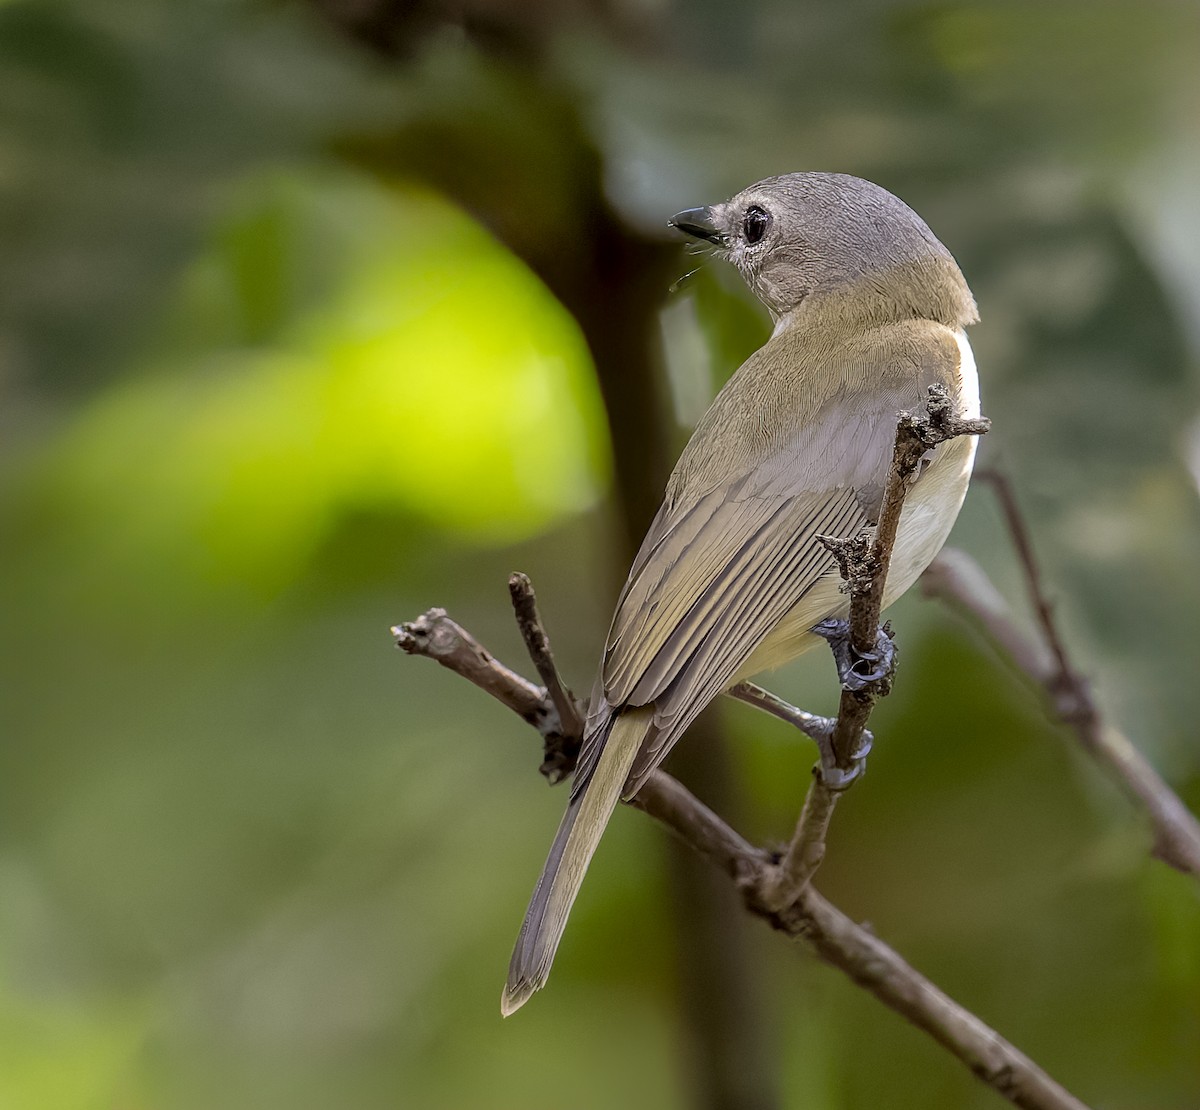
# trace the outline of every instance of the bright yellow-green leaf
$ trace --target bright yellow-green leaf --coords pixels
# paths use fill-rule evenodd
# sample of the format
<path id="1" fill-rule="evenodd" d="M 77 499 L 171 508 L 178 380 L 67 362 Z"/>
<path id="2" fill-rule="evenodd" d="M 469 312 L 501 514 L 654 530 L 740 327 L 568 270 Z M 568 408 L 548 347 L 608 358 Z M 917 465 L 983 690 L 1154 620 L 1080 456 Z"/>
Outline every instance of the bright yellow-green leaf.
<path id="1" fill-rule="evenodd" d="M 191 273 L 169 315 L 169 338 L 187 337 L 188 353 L 123 383 L 90 406 L 62 444 L 57 481 L 74 507 L 85 504 L 97 534 L 85 540 L 94 557 L 150 566 L 170 579 L 178 570 L 201 581 L 235 581 L 270 590 L 289 581 L 343 514 L 392 511 L 480 542 L 516 541 L 594 502 L 608 468 L 601 406 L 584 343 L 573 320 L 525 267 L 464 214 L 427 192 L 393 192 L 352 178 L 254 182 Z M 218 339 L 204 346 L 206 328 Z"/>

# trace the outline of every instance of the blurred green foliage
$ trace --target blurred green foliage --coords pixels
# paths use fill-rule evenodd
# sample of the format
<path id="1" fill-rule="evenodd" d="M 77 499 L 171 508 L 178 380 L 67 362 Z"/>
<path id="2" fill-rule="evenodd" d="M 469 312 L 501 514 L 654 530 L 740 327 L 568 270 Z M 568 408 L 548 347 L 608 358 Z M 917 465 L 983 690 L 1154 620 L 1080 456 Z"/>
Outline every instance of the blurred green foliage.
<path id="1" fill-rule="evenodd" d="M 604 462 L 599 399 L 581 340 L 571 320 L 526 270 L 468 219 L 432 196 L 389 192 L 368 182 L 293 173 L 250 181 L 186 273 L 148 367 L 97 398 L 56 442 L 44 497 L 71 526 L 87 530 L 71 541 L 89 551 L 96 573 L 145 586 L 157 576 L 169 594 L 190 578 L 215 586 L 234 578 L 269 596 L 296 577 L 341 517 L 354 512 L 403 513 L 466 539 L 512 541 L 595 501 Z"/>
<path id="2" fill-rule="evenodd" d="M 586 690 L 615 583 L 607 428 L 592 364 L 575 320 L 504 243 L 521 236 L 545 253 L 571 252 L 584 171 L 554 137 L 566 89 L 611 203 L 630 226 L 654 236 L 671 210 L 725 196 L 760 175 L 805 167 L 872 176 L 913 203 L 958 256 L 982 306 L 974 341 L 993 430 L 984 454 L 1015 476 L 1077 655 L 1105 703 L 1191 802 L 1200 805 L 1198 347 L 1200 343 L 1198 13 L 1180 4 L 663 3 L 582 19 L 547 5 L 536 79 L 520 49 L 500 55 L 427 4 L 403 50 L 371 52 L 318 3 L 9 0 L 0 7 L 0 591 L 5 621 L 0 723 L 0 1108 L 182 1107 L 658 1108 L 691 1105 L 660 831 L 634 813 L 619 813 L 587 883 L 549 992 L 502 1025 L 496 1003 L 511 940 L 562 802 L 537 780 L 535 737 L 476 690 L 390 648 L 387 625 L 443 604 L 508 661 L 521 662 L 503 583 L 515 565 L 532 573 L 566 674 Z M 1159 1108 L 1200 1102 L 1200 906 L 1194 886 L 1149 859 L 1147 833 L 1117 793 L 1042 718 L 1035 697 L 945 615 L 912 597 L 895 608 L 904 659 L 896 693 L 879 709 L 871 774 L 839 811 L 821 889 L 1094 1105 Z M 755 929 L 752 949 L 769 985 L 769 1022 L 788 1107 L 985 1107 L 999 1103 L 936 1047 L 807 955 Z M 731 275 L 680 252 L 681 287 L 664 310 L 665 378 L 682 427 L 766 331 L 766 321 Z M 787 835 L 812 757 L 787 730 L 728 705 L 753 837 Z M 1022 590 L 994 505 L 976 488 L 955 532 L 1021 608 Z M 773 679 L 780 692 L 818 711 L 834 704 L 829 665 L 813 658 Z M 400 171 L 415 150 L 425 164 L 490 166 L 453 198 Z M 395 165 L 358 157 L 392 143 Z M 487 231 L 473 212 L 485 194 L 494 215 Z M 461 146 L 437 147 L 447 118 Z"/>

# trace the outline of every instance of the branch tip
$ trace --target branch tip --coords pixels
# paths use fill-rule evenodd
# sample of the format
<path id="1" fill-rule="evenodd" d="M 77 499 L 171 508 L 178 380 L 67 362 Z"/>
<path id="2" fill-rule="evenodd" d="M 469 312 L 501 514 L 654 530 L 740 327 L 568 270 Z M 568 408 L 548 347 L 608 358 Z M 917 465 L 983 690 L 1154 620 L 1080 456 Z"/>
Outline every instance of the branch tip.
<path id="1" fill-rule="evenodd" d="M 548 635 L 543 626 L 537 606 L 536 597 L 531 581 L 525 573 L 517 571 L 509 576 L 509 591 L 516 621 L 531 660 L 539 674 L 565 734 L 581 736 L 584 728 L 584 716 L 573 694 L 562 680 L 553 656 Z"/>

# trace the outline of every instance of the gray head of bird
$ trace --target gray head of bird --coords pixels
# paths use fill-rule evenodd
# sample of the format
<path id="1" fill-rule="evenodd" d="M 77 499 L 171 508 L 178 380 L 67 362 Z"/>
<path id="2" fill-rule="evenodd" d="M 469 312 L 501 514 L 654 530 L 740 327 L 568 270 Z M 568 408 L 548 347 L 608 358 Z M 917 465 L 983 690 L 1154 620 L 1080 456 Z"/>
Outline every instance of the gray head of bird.
<path id="1" fill-rule="evenodd" d="M 725 202 L 679 212 L 668 222 L 678 230 L 711 244 L 738 269 L 750 287 L 777 321 L 800 309 L 812 313 L 828 309 L 880 320 L 927 318 L 958 328 L 978 320 L 974 299 L 952 255 L 911 208 L 884 188 L 863 179 L 836 173 L 793 173 L 758 181 Z"/>

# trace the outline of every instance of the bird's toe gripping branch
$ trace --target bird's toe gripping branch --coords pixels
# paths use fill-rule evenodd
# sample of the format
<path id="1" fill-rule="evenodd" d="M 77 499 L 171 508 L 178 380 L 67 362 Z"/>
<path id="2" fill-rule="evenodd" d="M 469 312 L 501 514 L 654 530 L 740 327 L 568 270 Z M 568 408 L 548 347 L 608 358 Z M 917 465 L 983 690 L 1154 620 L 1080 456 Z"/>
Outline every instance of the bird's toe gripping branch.
<path id="1" fill-rule="evenodd" d="M 888 625 L 878 627 L 874 648 L 865 652 L 858 650 L 853 643 L 849 621 L 838 618 L 830 618 L 813 626 L 813 632 L 825 639 L 830 646 L 838 672 L 840 683 L 844 690 L 858 692 L 873 686 L 876 694 L 883 696 L 889 691 L 896 664 L 897 648 Z"/>
<path id="2" fill-rule="evenodd" d="M 843 691 L 873 699 L 887 694 L 890 690 L 896 662 L 897 649 L 888 626 L 878 627 L 874 646 L 870 651 L 861 651 L 854 645 L 849 622 L 843 619 L 830 618 L 814 626 L 813 631 L 829 643 Z M 846 789 L 865 772 L 866 758 L 873 746 L 873 735 L 864 727 L 856 737 L 851 736 L 854 748 L 839 759 L 835 736 L 838 718 L 829 718 L 827 728 L 821 735 L 813 734 L 820 752 L 818 773 L 826 788 L 839 791 Z"/>
<path id="3" fill-rule="evenodd" d="M 866 759 L 873 747 L 874 737 L 870 730 L 864 728 L 856 740 L 845 766 L 839 764 L 833 740 L 838 718 L 821 718 L 822 725 L 813 728 L 809 733 L 817 745 L 820 759 L 814 771 L 829 790 L 839 792 L 846 789 L 866 772 Z"/>

